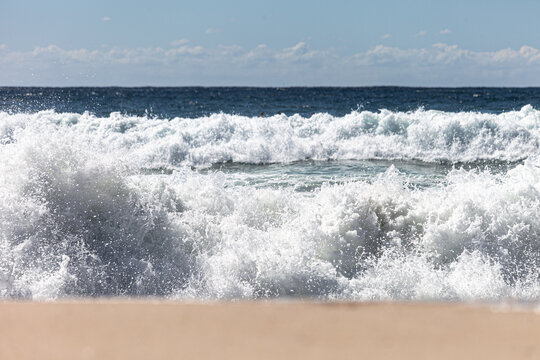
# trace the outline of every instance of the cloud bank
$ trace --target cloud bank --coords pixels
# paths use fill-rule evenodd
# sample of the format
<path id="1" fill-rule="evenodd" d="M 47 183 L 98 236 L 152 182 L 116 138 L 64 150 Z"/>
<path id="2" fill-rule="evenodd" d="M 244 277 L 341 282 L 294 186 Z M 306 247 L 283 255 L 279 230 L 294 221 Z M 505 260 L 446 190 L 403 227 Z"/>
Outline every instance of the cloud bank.
<path id="1" fill-rule="evenodd" d="M 496 51 L 474 51 L 442 43 L 423 48 L 403 48 L 380 45 L 349 55 L 342 55 L 333 49 L 312 49 L 308 44 L 301 42 L 289 47 L 277 49 L 262 44 L 250 49 L 235 45 L 210 48 L 199 45 L 188 45 L 187 38 L 171 42 L 171 48 L 103 48 L 98 50 L 82 49 L 64 49 L 58 46 L 35 47 L 31 52 L 9 51 L 6 46 L 0 48 L 0 85 L 22 86 L 27 85 L 59 86 L 112 85 L 128 86 L 145 85 L 198 85 L 303 86 L 322 85 L 343 86 L 385 85 L 434 86 L 540 86 L 540 50 L 529 46 L 523 46 L 518 49 L 503 49 Z"/>

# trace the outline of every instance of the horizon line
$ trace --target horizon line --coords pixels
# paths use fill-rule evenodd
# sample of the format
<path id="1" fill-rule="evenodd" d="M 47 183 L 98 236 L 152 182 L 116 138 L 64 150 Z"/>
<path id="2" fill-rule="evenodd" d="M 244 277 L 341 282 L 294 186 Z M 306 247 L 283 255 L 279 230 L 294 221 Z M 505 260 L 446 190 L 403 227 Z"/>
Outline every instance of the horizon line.
<path id="1" fill-rule="evenodd" d="M 264 85 L 0 85 L 0 89 L 19 88 L 56 88 L 60 89 L 79 88 L 253 88 L 282 89 L 305 88 L 414 88 L 437 89 L 491 89 L 495 88 L 500 89 L 539 89 L 540 85 L 532 86 L 529 85 L 505 86 L 471 85 L 457 86 L 436 85 L 438 86 L 426 85 L 294 85 L 278 86 L 272 85 L 268 86 Z"/>

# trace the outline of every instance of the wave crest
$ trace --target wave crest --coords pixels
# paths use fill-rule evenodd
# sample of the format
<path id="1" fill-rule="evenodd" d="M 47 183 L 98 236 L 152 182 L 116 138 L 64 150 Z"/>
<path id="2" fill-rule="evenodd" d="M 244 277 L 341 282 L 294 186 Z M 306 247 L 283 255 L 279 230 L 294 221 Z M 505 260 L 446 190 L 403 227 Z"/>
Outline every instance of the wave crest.
<path id="1" fill-rule="evenodd" d="M 473 162 L 483 160 L 508 161 L 518 161 L 537 154 L 540 148 L 540 112 L 527 105 L 520 110 L 496 114 L 469 112 L 454 113 L 431 110 L 419 110 L 412 112 L 392 112 L 388 110 L 353 112 L 343 117 L 334 117 L 328 114 L 319 113 L 307 118 L 297 115 L 278 115 L 263 118 L 232 115 L 220 113 L 200 118 L 149 119 L 145 117 L 136 117 L 112 113 L 108 118 L 101 118 L 88 114 L 70 114 L 47 111 L 29 115 L 0 113 L 0 141 L 5 143 L 13 140 L 15 132 L 28 127 L 39 127 L 53 136 L 58 131 L 66 131 L 89 141 L 97 142 L 109 152 L 129 157 L 152 166 L 201 166 L 226 162 L 251 163 L 284 163 L 309 159 L 320 160 L 345 160 L 387 159 L 418 160 L 426 162 Z"/>

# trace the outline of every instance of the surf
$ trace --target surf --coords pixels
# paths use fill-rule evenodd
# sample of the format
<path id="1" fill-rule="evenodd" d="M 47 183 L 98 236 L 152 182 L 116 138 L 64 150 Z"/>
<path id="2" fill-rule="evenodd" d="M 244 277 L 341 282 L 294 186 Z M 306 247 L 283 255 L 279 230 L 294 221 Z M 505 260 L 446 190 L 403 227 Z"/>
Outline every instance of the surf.
<path id="1" fill-rule="evenodd" d="M 528 108 L 498 115 L 471 113 L 461 114 L 426 111 L 388 115 L 355 112 L 339 119 L 322 113 L 308 118 L 297 116 L 279 116 L 263 119 L 220 114 L 198 119 L 155 119 L 114 114 L 105 119 L 89 114 L 66 114 L 50 111 L 31 114 L 1 114 L 0 189 L 0 295 L 5 298 L 53 299 L 77 296 L 155 296 L 186 299 L 244 299 L 284 297 L 351 300 L 503 300 L 536 301 L 540 296 L 539 260 L 540 163 L 533 153 L 538 111 Z M 293 186 L 238 186 L 224 170 L 196 167 L 228 160 L 246 163 L 305 161 L 307 152 L 297 152 L 300 144 L 336 141 L 337 129 L 348 129 L 336 146 L 351 149 L 352 140 L 379 136 L 389 141 L 403 141 L 416 131 L 437 134 L 435 138 L 449 139 L 446 120 L 467 130 L 468 137 L 451 138 L 449 150 L 468 139 L 467 148 L 475 160 L 505 150 L 497 159 L 513 158 L 515 149 L 520 148 L 519 158 L 529 158 L 499 173 L 488 168 L 449 168 L 437 183 L 422 187 L 410 185 L 409 175 L 388 163 L 386 169 L 366 179 L 345 179 L 334 183 L 327 181 L 307 191 L 297 191 Z M 160 165 L 172 169 L 166 173 L 146 173 L 140 170 Z M 479 139 L 488 139 L 499 147 L 472 146 Z M 265 140 L 269 144 L 278 139 L 288 147 L 252 145 Z M 364 119 L 374 119 L 376 127 L 362 127 Z M 405 157 L 407 147 L 393 149 Z M 223 151 L 234 144 L 239 153 Z M 438 150 L 429 146 L 423 148 L 424 154 Z M 323 159 L 340 153 L 336 148 Z M 463 152 L 457 153 L 453 159 L 462 159 Z"/>
<path id="2" fill-rule="evenodd" d="M 288 163 L 297 161 L 356 160 L 393 160 L 420 161 L 428 163 L 467 163 L 483 161 L 517 162 L 537 154 L 540 146 L 540 112 L 531 106 L 525 106 L 520 110 L 496 114 L 473 112 L 449 112 L 421 109 L 410 112 L 393 112 L 385 109 L 378 112 L 354 111 L 340 118 L 326 113 L 318 113 L 308 117 L 297 115 L 276 115 L 269 117 L 251 117 L 222 113 L 196 118 L 151 118 L 112 113 L 107 117 L 98 117 L 88 113 L 60 113 L 45 111 L 29 114 L 0 112 L 0 142 L 11 142 L 16 132 L 23 134 L 25 129 L 39 129 L 52 135 L 70 133 L 84 141 L 94 142 L 116 157 L 129 157 L 138 162 L 138 166 L 165 167 L 195 166 L 202 167 L 227 162 L 253 164 Z"/>

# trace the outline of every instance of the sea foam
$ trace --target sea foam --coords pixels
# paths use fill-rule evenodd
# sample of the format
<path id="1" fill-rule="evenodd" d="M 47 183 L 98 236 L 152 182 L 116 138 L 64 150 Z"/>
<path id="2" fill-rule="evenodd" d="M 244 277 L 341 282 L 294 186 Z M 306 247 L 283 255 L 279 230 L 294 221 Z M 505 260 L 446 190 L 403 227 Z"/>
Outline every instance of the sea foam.
<path id="1" fill-rule="evenodd" d="M 114 114 L 105 119 L 86 114 L 59 114 L 51 111 L 32 114 L 0 114 L 0 293 L 2 297 L 54 299 L 68 296 L 153 295 L 176 298 L 217 299 L 276 297 L 365 300 L 402 299 L 499 300 L 509 298 L 532 301 L 540 299 L 540 162 L 537 158 L 538 112 L 528 106 L 519 111 L 500 114 L 448 113 L 421 110 L 410 113 L 352 113 L 340 119 L 319 113 L 308 119 L 297 116 L 251 118 L 222 114 L 196 119 L 150 119 Z M 263 163 L 311 159 L 361 159 L 374 157 L 388 159 L 418 159 L 429 161 L 527 160 L 506 172 L 454 169 L 438 185 L 425 188 L 408 187 L 408 177 L 392 166 L 372 180 L 326 184 L 310 192 L 297 192 L 292 188 L 259 188 L 251 186 L 231 186 L 220 171 L 201 173 L 184 165 L 205 165 L 223 161 Z M 148 175 L 140 169 L 166 165 L 173 169 L 171 175 Z"/>
<path id="2" fill-rule="evenodd" d="M 157 166 L 201 166 L 225 162 L 234 162 L 260 164 L 269 163 L 282 163 L 305 160 L 384 159 L 420 160 L 426 162 L 470 162 L 482 160 L 507 161 L 518 161 L 538 153 L 540 145 L 540 112 L 528 105 L 519 110 L 496 114 L 469 112 L 452 113 L 432 110 L 420 110 L 405 113 L 383 110 L 379 112 L 355 111 L 343 117 L 336 117 L 322 113 L 315 114 L 308 118 L 297 115 L 277 115 L 270 117 L 249 117 L 219 113 L 207 117 L 162 119 L 130 116 L 114 113 L 104 119 L 87 113 L 81 114 L 57 113 L 53 111 L 44 111 L 32 114 L 14 114 L 0 113 L 0 142 L 8 142 L 16 130 L 27 126 L 51 128 L 99 141 L 103 148 L 111 152 L 123 152 L 143 164 Z"/>

